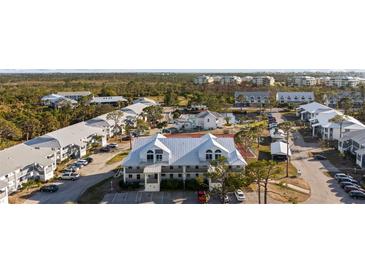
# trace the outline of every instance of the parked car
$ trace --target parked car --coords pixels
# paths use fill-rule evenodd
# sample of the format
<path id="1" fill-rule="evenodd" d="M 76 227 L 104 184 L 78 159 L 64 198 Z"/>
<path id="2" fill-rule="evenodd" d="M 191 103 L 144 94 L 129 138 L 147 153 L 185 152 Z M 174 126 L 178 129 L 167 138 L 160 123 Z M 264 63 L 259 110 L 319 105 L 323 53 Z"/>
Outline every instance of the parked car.
<path id="1" fill-rule="evenodd" d="M 84 167 L 84 164 L 80 162 L 76 162 L 71 165 L 71 166 L 75 168 L 76 168 L 76 167 L 80 169 L 80 168 Z"/>
<path id="2" fill-rule="evenodd" d="M 222 196 L 221 197 L 221 202 L 225 204 L 228 203 L 230 203 L 230 199 L 228 195 L 226 194 Z"/>
<path id="3" fill-rule="evenodd" d="M 57 185 L 53 184 L 49 185 L 47 185 L 40 188 L 40 191 L 43 192 L 50 192 L 52 193 L 58 191 L 59 187 Z"/>
<path id="4" fill-rule="evenodd" d="M 63 173 L 60 177 L 61 179 L 66 180 L 71 180 L 73 181 L 79 179 L 80 175 L 76 173 Z"/>
<path id="5" fill-rule="evenodd" d="M 63 170 L 62 169 L 62 173 L 74 173 L 79 170 L 77 169 L 79 168 L 74 167 L 71 167 L 67 168 Z"/>
<path id="6" fill-rule="evenodd" d="M 343 189 L 345 186 L 349 186 L 347 185 L 351 186 L 356 185 L 354 183 L 347 181 L 341 181 L 343 182 L 339 182 L 340 185 Z"/>
<path id="7" fill-rule="evenodd" d="M 244 201 L 246 199 L 245 195 L 242 190 L 239 189 L 235 191 L 235 195 L 237 200 L 240 201 Z"/>
<path id="8" fill-rule="evenodd" d="M 90 163 L 88 161 L 83 159 L 79 159 L 76 163 L 76 164 L 80 164 L 84 166 L 88 165 Z"/>
<path id="9" fill-rule="evenodd" d="M 67 168 L 67 169 L 72 170 L 74 170 L 70 172 L 75 172 L 79 170 L 81 168 L 77 165 L 73 164 L 71 166 L 70 164 Z"/>
<path id="10" fill-rule="evenodd" d="M 204 191 L 198 191 L 198 199 L 199 203 L 206 203 L 208 202 L 210 198 L 209 194 Z"/>
<path id="11" fill-rule="evenodd" d="M 336 173 L 335 176 L 334 176 L 337 181 L 341 178 L 349 178 L 354 179 L 352 177 L 343 173 Z"/>
<path id="12" fill-rule="evenodd" d="M 327 157 L 326 157 L 322 155 L 318 154 L 319 155 L 315 155 L 314 158 L 316 160 L 327 160 Z"/>
<path id="13" fill-rule="evenodd" d="M 349 192 L 350 197 L 354 198 L 355 199 L 365 199 L 365 192 L 357 190 L 354 190 Z"/>
<path id="14" fill-rule="evenodd" d="M 117 146 L 119 145 L 115 143 L 111 143 L 106 146 L 112 149 L 119 147 Z"/>
<path id="15" fill-rule="evenodd" d="M 109 152 L 112 150 L 108 147 L 106 146 L 99 149 L 101 150 L 99 151 L 104 152 Z"/>
<path id="16" fill-rule="evenodd" d="M 351 178 L 342 178 L 338 179 L 338 182 L 350 182 L 354 184 L 358 184 L 357 185 L 360 183 L 356 180 Z"/>
<path id="17" fill-rule="evenodd" d="M 344 188 L 345 191 L 348 192 L 356 190 L 362 191 L 363 190 L 360 186 L 356 185 L 352 184 L 354 185 L 345 185 Z"/>

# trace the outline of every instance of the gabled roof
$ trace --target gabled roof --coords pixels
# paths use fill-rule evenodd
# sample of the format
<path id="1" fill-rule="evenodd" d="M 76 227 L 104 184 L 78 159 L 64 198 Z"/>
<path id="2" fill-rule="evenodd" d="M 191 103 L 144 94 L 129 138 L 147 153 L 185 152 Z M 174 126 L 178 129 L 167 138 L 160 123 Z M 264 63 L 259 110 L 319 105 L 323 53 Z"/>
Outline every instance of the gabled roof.
<path id="1" fill-rule="evenodd" d="M 199 158 L 199 151 L 205 148 L 210 148 L 211 146 L 215 146 L 222 150 L 223 154 L 226 151 L 228 163 L 232 165 L 247 165 L 243 158 L 237 150 L 235 146 L 233 138 L 218 137 L 211 135 L 205 135 L 199 138 L 166 138 L 161 135 L 157 136 L 143 137 L 137 138 L 134 144 L 133 149 L 126 158 L 122 162 L 122 166 L 133 166 L 144 165 L 141 161 L 140 156 L 140 152 L 146 148 L 146 145 L 157 140 L 167 148 L 169 149 L 170 153 L 169 165 L 194 165 L 209 164 Z"/>
<path id="2" fill-rule="evenodd" d="M 249 97 L 253 96 L 254 97 L 266 97 L 264 96 L 268 97 L 269 95 L 269 91 L 235 91 L 235 97 L 237 97 L 241 95 Z"/>
<path id="3" fill-rule="evenodd" d="M 219 118 L 223 118 L 223 114 L 222 116 L 221 114 L 216 112 L 212 112 L 208 110 L 201 112 L 195 116 L 198 118 L 204 118 L 210 115 L 213 116 L 218 119 Z"/>
<path id="4" fill-rule="evenodd" d="M 128 113 L 129 115 L 133 115 L 137 116 L 141 114 L 146 107 L 150 106 L 150 105 L 143 103 L 137 103 L 130 105 L 126 107 L 122 108 L 122 111 Z"/>
<path id="5" fill-rule="evenodd" d="M 294 97 L 296 96 L 300 98 L 304 96 L 305 97 L 310 97 L 314 99 L 314 93 L 312 92 L 277 92 L 276 97 L 278 98 L 282 96 L 284 97 L 288 96 L 292 96 Z"/>
<path id="6" fill-rule="evenodd" d="M 361 129 L 361 130 L 346 132 L 348 133 L 344 133 L 343 137 L 339 140 L 342 141 L 353 140 L 361 145 L 365 145 L 365 129 Z"/>
<path id="7" fill-rule="evenodd" d="M 297 108 L 304 110 L 301 112 L 315 112 L 320 109 L 322 110 L 326 110 L 331 109 L 331 108 L 317 102 L 312 102 L 307 104 L 301 105 Z"/>
<path id="8" fill-rule="evenodd" d="M 71 92 L 60 92 L 56 93 L 59 95 L 66 96 L 87 96 L 91 95 L 91 92 L 89 91 L 73 91 Z"/>

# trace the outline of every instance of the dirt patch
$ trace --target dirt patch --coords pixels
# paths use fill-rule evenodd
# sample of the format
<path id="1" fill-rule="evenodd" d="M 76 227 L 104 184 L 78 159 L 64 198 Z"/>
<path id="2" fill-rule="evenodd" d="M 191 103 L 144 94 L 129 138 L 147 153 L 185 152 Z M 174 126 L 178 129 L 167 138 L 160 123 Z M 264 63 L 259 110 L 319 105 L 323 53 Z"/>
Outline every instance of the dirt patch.
<path id="1" fill-rule="evenodd" d="M 269 197 L 277 201 L 285 203 L 293 203 L 291 204 L 301 203 L 307 200 L 310 196 L 309 194 L 302 193 L 289 188 L 283 185 L 275 184 L 270 184 L 269 187 L 269 191 L 268 193 Z"/>
<path id="2" fill-rule="evenodd" d="M 301 178 L 286 178 L 281 180 L 281 183 L 294 185 L 295 186 L 308 190 L 310 190 L 310 186 L 309 185 L 306 181 Z"/>

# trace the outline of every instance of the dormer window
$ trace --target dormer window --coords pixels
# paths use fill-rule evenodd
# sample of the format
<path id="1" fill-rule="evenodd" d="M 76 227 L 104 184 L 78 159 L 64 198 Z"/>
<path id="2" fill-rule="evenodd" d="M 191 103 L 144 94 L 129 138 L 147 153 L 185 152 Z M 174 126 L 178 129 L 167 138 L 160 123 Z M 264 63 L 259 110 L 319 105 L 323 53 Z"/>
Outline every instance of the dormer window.
<path id="1" fill-rule="evenodd" d="M 215 153 L 215 160 L 219 159 L 222 155 L 221 150 L 216 150 Z"/>
<path id="2" fill-rule="evenodd" d="M 160 149 L 156 149 L 155 152 L 156 158 L 156 162 L 161 162 L 162 161 L 162 157 L 163 151 Z"/>
<path id="3" fill-rule="evenodd" d="M 212 150 L 207 150 L 206 153 L 206 160 L 208 160 L 208 161 L 213 159 L 213 154 Z"/>
<path id="4" fill-rule="evenodd" d="M 150 151 L 147 151 L 147 162 L 153 162 L 154 160 L 154 154 L 152 150 L 148 150 Z"/>

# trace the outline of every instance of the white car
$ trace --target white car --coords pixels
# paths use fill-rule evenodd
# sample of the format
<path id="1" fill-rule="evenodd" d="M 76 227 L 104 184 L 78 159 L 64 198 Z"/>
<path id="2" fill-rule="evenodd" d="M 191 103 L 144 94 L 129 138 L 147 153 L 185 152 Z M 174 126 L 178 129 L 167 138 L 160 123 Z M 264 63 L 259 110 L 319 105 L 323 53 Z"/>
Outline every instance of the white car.
<path id="1" fill-rule="evenodd" d="M 79 163 L 85 166 L 89 164 L 89 162 L 88 161 L 83 159 L 79 159 L 76 163 Z"/>
<path id="2" fill-rule="evenodd" d="M 237 200 L 240 201 L 244 201 L 245 199 L 245 195 L 242 190 L 239 189 L 235 191 L 235 195 Z"/>
<path id="3" fill-rule="evenodd" d="M 71 180 L 73 181 L 79 179 L 80 175 L 76 173 L 73 173 L 69 172 L 71 173 L 63 173 L 60 177 L 61 179 L 66 180 Z"/>
<path id="4" fill-rule="evenodd" d="M 345 179 L 350 178 L 348 179 L 352 179 L 354 178 L 350 176 L 343 173 L 336 173 L 335 176 L 334 176 L 337 181 L 340 179 Z"/>

